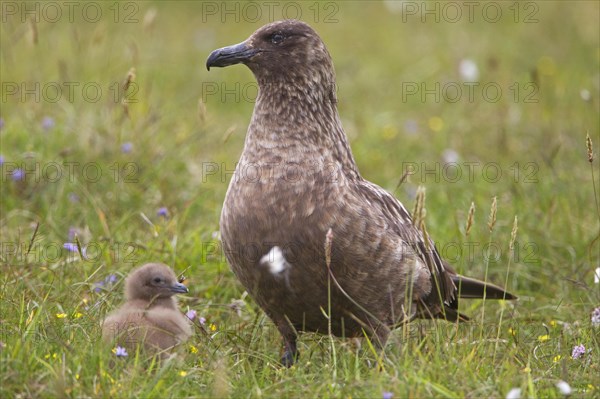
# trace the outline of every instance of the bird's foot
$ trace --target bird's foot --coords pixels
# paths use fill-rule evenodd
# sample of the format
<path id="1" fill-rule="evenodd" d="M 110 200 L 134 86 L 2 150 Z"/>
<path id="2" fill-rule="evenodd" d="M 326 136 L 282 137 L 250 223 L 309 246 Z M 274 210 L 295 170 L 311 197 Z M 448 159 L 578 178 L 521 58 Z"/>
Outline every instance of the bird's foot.
<path id="1" fill-rule="evenodd" d="M 299 353 L 296 349 L 295 353 L 290 350 L 286 349 L 283 354 L 281 358 L 281 364 L 287 368 L 289 368 L 296 362 L 299 357 Z"/>

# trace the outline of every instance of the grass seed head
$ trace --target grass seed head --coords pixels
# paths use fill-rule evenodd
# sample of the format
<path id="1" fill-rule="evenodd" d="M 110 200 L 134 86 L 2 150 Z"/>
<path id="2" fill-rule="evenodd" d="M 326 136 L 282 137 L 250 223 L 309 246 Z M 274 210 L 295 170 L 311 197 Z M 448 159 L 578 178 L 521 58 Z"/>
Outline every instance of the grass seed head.
<path id="1" fill-rule="evenodd" d="M 488 227 L 490 232 L 492 232 L 494 228 L 496 222 L 497 204 L 497 199 L 496 195 L 493 199 L 492 203 L 489 217 L 488 222 Z"/>
<path id="2" fill-rule="evenodd" d="M 592 141 L 589 135 L 589 133 L 587 133 L 586 136 L 586 144 L 588 157 L 588 161 L 591 163 L 593 162 L 594 158 L 593 150 L 593 146 Z"/>
<path id="3" fill-rule="evenodd" d="M 515 242 L 518 229 L 518 217 L 515 215 L 513 226 L 511 233 L 511 237 L 509 247 L 511 251 L 512 251 Z"/>
<path id="4" fill-rule="evenodd" d="M 470 230 L 473 224 L 474 218 L 475 207 L 474 202 L 472 202 L 470 207 L 466 223 L 465 232 L 468 237 Z"/>

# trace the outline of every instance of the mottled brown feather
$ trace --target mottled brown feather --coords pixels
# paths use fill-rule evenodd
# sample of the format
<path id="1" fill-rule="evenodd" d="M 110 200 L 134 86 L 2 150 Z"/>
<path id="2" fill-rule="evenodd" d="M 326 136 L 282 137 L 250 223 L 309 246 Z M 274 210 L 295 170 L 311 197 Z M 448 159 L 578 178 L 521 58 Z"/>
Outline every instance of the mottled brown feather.
<path id="1" fill-rule="evenodd" d="M 388 192 L 361 177 L 338 115 L 334 70 L 330 55 L 316 32 L 304 22 L 286 19 L 263 26 L 242 43 L 213 51 L 207 61 L 207 68 L 243 63 L 251 69 L 259 84 L 259 92 L 240 159 L 225 198 L 220 223 L 224 252 L 234 272 L 249 293 L 273 320 L 284 338 L 285 351 L 283 362 L 289 366 L 296 356 L 296 331 L 328 331 L 328 321 L 322 312 L 331 306 L 331 331 L 337 336 L 358 337 L 366 333 L 380 345 L 385 344 L 390 328 L 417 317 L 462 320 L 466 318 L 457 312 L 456 274 L 442 261 L 432 241 L 427 243 L 402 204 Z M 336 281 L 328 299 L 328 276 L 324 246 L 326 233 L 331 227 L 333 234 L 330 276 Z M 279 247 L 286 261 L 285 266 L 274 271 L 263 258 L 275 247 Z"/>

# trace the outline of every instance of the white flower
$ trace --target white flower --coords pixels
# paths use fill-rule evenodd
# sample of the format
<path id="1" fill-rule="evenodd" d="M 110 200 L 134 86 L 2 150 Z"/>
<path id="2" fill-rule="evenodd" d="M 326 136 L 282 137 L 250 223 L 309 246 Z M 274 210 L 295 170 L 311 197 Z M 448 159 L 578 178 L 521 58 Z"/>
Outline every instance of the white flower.
<path id="1" fill-rule="evenodd" d="M 522 390 L 519 388 L 512 388 L 508 393 L 507 392 L 506 399 L 520 399 Z"/>
<path id="2" fill-rule="evenodd" d="M 595 284 L 599 284 L 600 282 L 600 267 L 599 267 L 595 269 L 594 278 L 594 282 Z"/>
<path id="3" fill-rule="evenodd" d="M 458 153 L 454 150 L 450 148 L 446 148 L 442 153 L 442 157 L 443 161 L 447 164 L 453 164 L 457 163 L 460 159 L 460 157 Z"/>
<path id="4" fill-rule="evenodd" d="M 404 1 L 392 0 L 384 0 L 384 5 L 388 11 L 395 14 L 403 12 L 405 7 L 404 3 L 406 3 Z"/>
<path id="5" fill-rule="evenodd" d="M 467 82 L 473 82 L 478 80 L 479 74 L 478 68 L 476 63 L 472 60 L 468 59 L 462 59 L 459 65 L 459 72 L 463 80 Z"/>
<path id="6" fill-rule="evenodd" d="M 591 95 L 590 91 L 586 89 L 582 89 L 580 92 L 580 94 L 581 98 L 585 101 L 590 101 L 591 97 Z"/>
<path id="7" fill-rule="evenodd" d="M 562 394 L 567 396 L 571 394 L 572 393 L 572 389 L 568 383 L 562 380 L 561 380 L 556 383 L 556 386 Z"/>

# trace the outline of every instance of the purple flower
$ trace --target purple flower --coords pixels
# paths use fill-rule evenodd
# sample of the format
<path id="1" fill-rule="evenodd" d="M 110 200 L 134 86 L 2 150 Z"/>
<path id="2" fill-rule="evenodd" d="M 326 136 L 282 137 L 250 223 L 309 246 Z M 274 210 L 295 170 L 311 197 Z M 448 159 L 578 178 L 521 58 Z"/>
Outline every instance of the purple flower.
<path id="1" fill-rule="evenodd" d="M 70 252 L 78 252 L 78 248 L 76 243 L 68 242 L 63 244 L 63 248 Z"/>
<path id="2" fill-rule="evenodd" d="M 384 391 L 382 394 L 382 399 L 392 399 L 393 397 L 393 393 L 388 391 Z"/>
<path id="3" fill-rule="evenodd" d="M 584 345 L 575 345 L 577 346 L 573 347 L 572 353 L 572 357 L 573 359 L 577 359 L 581 357 L 585 354 L 586 350 Z"/>
<path id="4" fill-rule="evenodd" d="M 0 155 L 0 166 L 4 164 L 5 160 L 4 156 Z"/>
<path id="5" fill-rule="evenodd" d="M 78 248 L 77 243 L 69 242 L 63 244 L 63 248 L 70 252 L 79 253 L 79 249 Z M 83 247 L 81 249 L 81 255 L 83 259 L 86 259 L 86 249 L 87 248 Z"/>
<path id="6" fill-rule="evenodd" d="M 70 227 L 68 231 L 68 240 L 71 241 L 75 240 L 76 235 L 77 237 L 78 229 L 74 227 Z"/>
<path id="7" fill-rule="evenodd" d="M 103 287 L 116 283 L 117 279 L 117 275 L 115 274 L 110 274 L 102 280 L 94 284 L 94 290 L 97 294 L 98 293 L 102 291 Z"/>
<path id="8" fill-rule="evenodd" d="M 419 129 L 417 121 L 413 120 L 414 119 L 410 119 L 405 121 L 404 125 L 404 129 L 408 134 L 413 135 L 417 134 Z"/>
<path id="9" fill-rule="evenodd" d="M 76 194 L 71 192 L 70 194 L 69 192 L 68 198 L 71 203 L 78 203 L 79 201 L 79 196 Z"/>
<path id="10" fill-rule="evenodd" d="M 161 207 L 157 210 L 157 214 L 160 218 L 161 217 L 167 218 L 169 214 L 168 209 L 165 207 Z"/>
<path id="11" fill-rule="evenodd" d="M 105 283 L 104 281 L 100 281 L 94 284 L 94 292 L 98 293 L 102 291 L 102 287 L 106 284 Z"/>
<path id="12" fill-rule="evenodd" d="M 12 172 L 12 180 L 15 181 L 20 181 L 24 179 L 25 177 L 25 173 L 22 169 L 18 168 Z"/>
<path id="13" fill-rule="evenodd" d="M 198 320 L 201 325 L 205 325 L 206 321 L 206 318 L 204 317 L 200 317 Z"/>
<path id="14" fill-rule="evenodd" d="M 125 348 L 120 346 L 117 346 L 113 351 L 117 357 L 127 357 L 128 355 L 128 354 Z"/>
<path id="15" fill-rule="evenodd" d="M 600 307 L 598 307 L 594 309 L 591 315 L 591 320 L 592 326 L 596 327 L 600 327 Z"/>
<path id="16" fill-rule="evenodd" d="M 191 320 L 194 320 L 195 317 L 196 319 L 197 313 L 194 309 L 190 310 L 186 313 L 186 317 Z"/>
<path id="17" fill-rule="evenodd" d="M 126 142 L 121 145 L 121 149 L 122 153 L 130 153 L 133 149 L 133 143 L 129 142 Z"/>
<path id="18" fill-rule="evenodd" d="M 54 119 L 48 116 L 47 116 L 43 118 L 42 123 L 42 127 L 45 131 L 49 131 L 51 129 L 55 126 L 55 122 Z"/>

